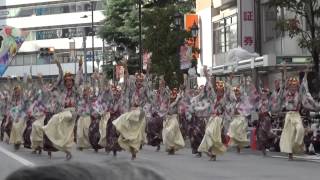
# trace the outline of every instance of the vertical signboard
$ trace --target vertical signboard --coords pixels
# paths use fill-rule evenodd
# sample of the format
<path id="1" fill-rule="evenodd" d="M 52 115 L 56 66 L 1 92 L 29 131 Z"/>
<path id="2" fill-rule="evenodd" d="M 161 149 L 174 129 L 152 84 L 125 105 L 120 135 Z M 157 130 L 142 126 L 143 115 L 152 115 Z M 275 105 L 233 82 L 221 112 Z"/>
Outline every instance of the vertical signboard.
<path id="1" fill-rule="evenodd" d="M 199 23 L 199 18 L 197 14 L 185 14 L 184 21 L 184 29 L 188 31 L 191 31 L 191 27 L 193 26 L 194 22 L 198 27 L 200 30 Z M 198 35 L 198 37 L 194 38 L 189 38 L 188 40 L 188 44 L 191 45 L 196 48 L 200 48 L 199 37 Z M 195 52 L 194 51 L 192 56 L 196 58 L 199 58 L 199 54 Z M 199 33 L 197 34 L 199 35 Z"/>
<path id="2" fill-rule="evenodd" d="M 73 62 L 77 61 L 76 60 L 75 46 L 75 42 L 69 42 L 70 57 Z"/>
<path id="3" fill-rule="evenodd" d="M 250 52 L 254 52 L 255 50 L 255 46 L 256 42 L 255 41 L 255 0 L 241 0 L 237 1 L 240 2 L 239 5 L 241 29 L 240 30 L 240 34 L 241 46 L 244 50 L 245 49 Z"/>
<path id="4" fill-rule="evenodd" d="M 124 67 L 120 65 L 116 65 L 115 68 L 116 66 L 116 80 L 120 81 L 122 79 L 123 81 L 124 75 Z"/>

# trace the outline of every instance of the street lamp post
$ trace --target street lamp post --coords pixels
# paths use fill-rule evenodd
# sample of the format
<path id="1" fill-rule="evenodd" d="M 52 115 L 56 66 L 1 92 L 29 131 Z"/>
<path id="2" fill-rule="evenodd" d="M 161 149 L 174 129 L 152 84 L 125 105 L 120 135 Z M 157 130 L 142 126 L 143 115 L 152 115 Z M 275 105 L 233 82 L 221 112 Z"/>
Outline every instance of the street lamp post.
<path id="1" fill-rule="evenodd" d="M 178 12 L 174 14 L 174 19 L 176 27 L 180 30 L 181 29 L 182 21 L 182 14 Z"/>
<path id="2" fill-rule="evenodd" d="M 199 28 L 196 22 L 194 22 L 191 28 L 191 32 L 192 36 L 194 39 L 194 48 L 196 48 L 196 40 L 198 36 L 198 32 Z"/>
<path id="3" fill-rule="evenodd" d="M 75 65 L 74 68 L 75 71 L 74 71 L 76 75 L 76 67 L 77 59 L 76 46 L 74 37 L 70 36 L 69 37 L 68 39 L 71 40 L 73 40 L 73 46 L 71 46 L 73 47 L 69 46 L 70 50 L 70 53 L 72 49 L 70 48 L 74 47 L 73 51 L 75 52 L 72 54 L 72 59 L 73 57 L 72 61 L 73 60 Z M 70 54 L 71 56 L 71 53 Z"/>
<path id="4" fill-rule="evenodd" d="M 196 49 L 196 41 L 198 36 L 198 32 L 199 28 L 196 22 L 194 20 L 194 22 L 191 28 L 191 32 L 193 39 L 193 50 L 194 48 L 193 53 L 194 53 L 193 56 L 193 61 L 194 65 L 191 66 L 195 66 L 196 74 L 198 75 L 197 69 L 197 65 L 196 52 L 197 54 Z"/>
<path id="5" fill-rule="evenodd" d="M 92 42 L 92 61 L 93 73 L 95 68 L 95 65 L 94 67 L 95 59 L 94 44 L 94 38 L 95 34 L 94 27 L 94 3 L 97 1 L 91 0 L 90 0 L 91 12 L 91 30 L 90 34 L 91 32 Z M 88 18 L 88 15 L 85 15 L 80 18 Z"/>
<path id="6" fill-rule="evenodd" d="M 114 86 L 116 81 L 115 80 L 115 72 L 116 68 L 115 68 L 117 63 L 116 62 L 115 60 L 112 61 L 113 69 L 113 82 Z"/>
<path id="7" fill-rule="evenodd" d="M 94 74 L 94 72 L 95 67 L 94 69 L 95 64 L 94 66 L 95 61 L 95 57 L 94 44 L 94 38 L 95 34 L 94 27 L 94 2 L 96 1 L 90 0 L 91 6 L 91 27 L 92 43 L 92 58 L 93 72 Z"/>
<path id="8" fill-rule="evenodd" d="M 137 0 L 139 1 L 139 53 L 140 67 L 140 71 L 142 74 L 143 70 L 143 66 L 142 51 L 142 29 L 141 14 L 141 0 Z"/>
<path id="9" fill-rule="evenodd" d="M 84 59 L 83 58 L 84 62 L 85 74 L 85 82 L 87 82 L 87 60 L 86 56 L 87 52 L 86 47 L 86 36 L 87 35 L 83 34 L 83 51 L 84 57 L 83 55 Z"/>

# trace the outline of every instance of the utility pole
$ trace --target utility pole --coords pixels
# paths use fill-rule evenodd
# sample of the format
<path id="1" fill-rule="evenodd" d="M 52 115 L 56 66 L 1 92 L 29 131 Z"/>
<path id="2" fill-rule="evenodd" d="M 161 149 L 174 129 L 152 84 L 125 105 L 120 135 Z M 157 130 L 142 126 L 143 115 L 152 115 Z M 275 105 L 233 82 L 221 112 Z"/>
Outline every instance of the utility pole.
<path id="1" fill-rule="evenodd" d="M 143 71 L 143 67 L 142 52 L 142 29 L 141 14 L 141 0 L 137 0 L 139 1 L 139 54 L 140 66 L 141 70 L 140 68 L 141 74 Z"/>
<path id="2" fill-rule="evenodd" d="M 95 57 L 94 46 L 94 38 L 95 34 L 94 27 L 94 1 L 92 1 L 94 0 L 90 1 L 91 5 L 91 19 L 92 17 L 91 21 L 92 19 L 91 23 L 91 27 L 92 43 L 92 60 L 93 68 L 93 72 L 94 74 L 95 64 L 94 66 L 95 61 Z"/>
<path id="3" fill-rule="evenodd" d="M 85 74 L 85 82 L 89 82 L 87 80 L 87 59 L 86 54 L 87 56 L 86 43 L 86 36 L 84 32 L 83 37 L 83 52 L 84 56 L 82 57 L 84 57 L 83 62 L 84 60 L 83 64 L 84 62 Z"/>

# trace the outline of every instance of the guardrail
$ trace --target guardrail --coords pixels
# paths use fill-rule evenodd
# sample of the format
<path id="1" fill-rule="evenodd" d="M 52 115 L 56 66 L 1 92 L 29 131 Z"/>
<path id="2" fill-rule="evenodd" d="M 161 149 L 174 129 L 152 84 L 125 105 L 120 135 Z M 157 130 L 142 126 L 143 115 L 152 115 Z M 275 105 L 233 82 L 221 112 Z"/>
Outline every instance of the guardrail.
<path id="1" fill-rule="evenodd" d="M 260 57 L 243 60 L 237 61 L 238 62 L 228 63 L 223 65 L 219 65 L 212 68 L 210 72 L 212 74 L 224 74 L 231 73 L 234 69 L 235 71 L 240 70 L 253 69 L 258 67 L 262 67 L 275 66 L 276 64 L 276 56 L 274 55 L 265 55 Z"/>

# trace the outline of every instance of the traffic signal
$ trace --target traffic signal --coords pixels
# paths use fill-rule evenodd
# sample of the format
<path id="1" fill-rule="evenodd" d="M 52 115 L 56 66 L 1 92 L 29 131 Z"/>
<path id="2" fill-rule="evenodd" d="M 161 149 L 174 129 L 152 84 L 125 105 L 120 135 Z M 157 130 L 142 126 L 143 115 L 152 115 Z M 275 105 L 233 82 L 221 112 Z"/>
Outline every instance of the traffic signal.
<path id="1" fill-rule="evenodd" d="M 55 49 L 51 47 L 49 48 L 40 48 L 40 56 L 53 56 L 55 51 Z"/>
<path id="2" fill-rule="evenodd" d="M 46 64 L 51 63 L 52 59 L 53 61 L 54 52 L 55 54 L 55 49 L 52 47 L 48 47 L 44 48 L 40 48 L 39 51 L 39 56 L 38 63 L 41 64 Z"/>

